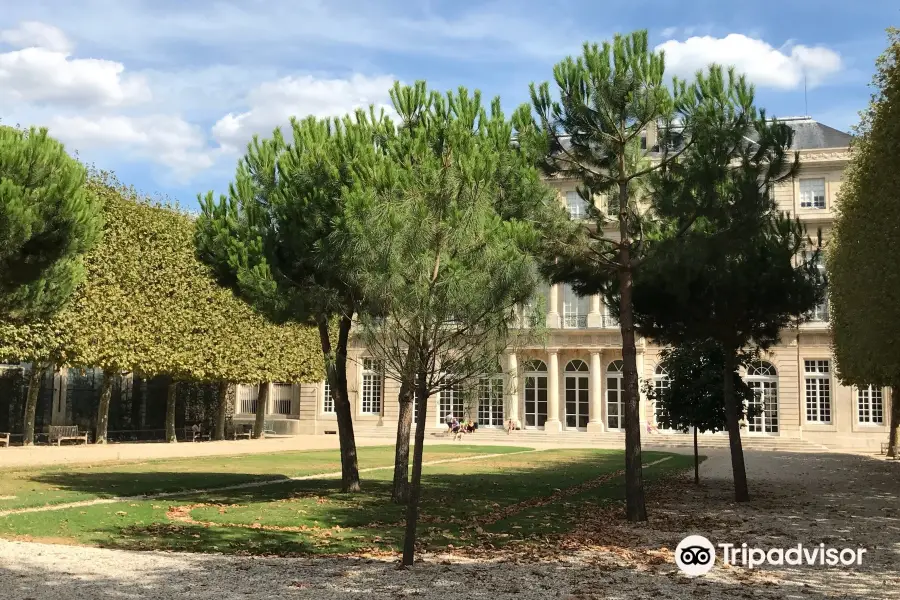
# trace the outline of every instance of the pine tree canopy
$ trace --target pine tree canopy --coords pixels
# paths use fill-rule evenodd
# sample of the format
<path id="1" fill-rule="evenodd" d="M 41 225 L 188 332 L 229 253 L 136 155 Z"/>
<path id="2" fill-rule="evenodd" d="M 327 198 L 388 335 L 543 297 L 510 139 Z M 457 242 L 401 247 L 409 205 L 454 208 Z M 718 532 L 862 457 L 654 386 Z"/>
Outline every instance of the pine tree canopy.
<path id="1" fill-rule="evenodd" d="M 102 229 L 101 204 L 95 195 L 85 188 L 85 169 L 77 160 L 67 154 L 62 144 L 48 135 L 47 130 L 31 128 L 27 131 L 0 125 L 0 319 L 20 321 L 33 321 L 49 317 L 62 308 L 85 275 L 81 256 L 99 240 Z"/>
<path id="2" fill-rule="evenodd" d="M 691 146 L 676 160 L 648 180 L 657 222 L 645 243 L 646 260 L 634 279 L 634 308 L 639 332 L 662 343 L 679 344 L 689 341 L 718 340 L 736 351 L 750 344 L 763 349 L 777 342 L 782 329 L 822 300 L 823 289 L 815 264 L 816 254 L 812 251 L 804 261 L 798 257 L 811 244 L 801 223 L 778 212 L 772 188 L 796 173 L 798 158 L 789 151 L 793 134 L 787 125 L 769 120 L 753 106 L 753 91 L 743 83 L 724 87 L 719 69 L 712 68 L 709 77 L 698 77 L 698 87 L 716 101 L 702 104 L 703 118 L 695 121 Z M 696 209 L 686 214 L 682 208 L 696 202 Z"/>
<path id="3" fill-rule="evenodd" d="M 862 114 L 862 121 L 852 144 L 850 165 L 845 171 L 839 194 L 832 238 L 827 249 L 826 264 L 829 280 L 831 317 L 837 372 L 843 383 L 858 385 L 900 386 L 900 228 L 900 74 L 900 30 L 891 27 L 888 31 L 889 46 L 877 61 L 877 71 L 872 84 L 875 89 L 870 106 Z"/>
<path id="4" fill-rule="evenodd" d="M 391 94 L 401 121 L 396 135 L 386 144 L 394 175 L 376 194 L 364 189 L 348 196 L 346 242 L 354 254 L 365 259 L 359 277 L 361 288 L 372 305 L 379 308 L 376 321 L 363 320 L 362 334 L 368 348 L 382 358 L 393 378 L 409 377 L 407 349 L 414 348 L 429 393 L 495 371 L 499 355 L 509 346 L 514 307 L 529 300 L 540 282 L 538 256 L 542 250 L 542 230 L 565 218 L 554 194 L 543 183 L 530 158 L 513 143 L 513 125 L 502 112 L 497 98 L 486 109 L 479 93 L 462 89 L 444 94 L 428 92 L 423 81 L 411 87 L 395 86 Z"/>

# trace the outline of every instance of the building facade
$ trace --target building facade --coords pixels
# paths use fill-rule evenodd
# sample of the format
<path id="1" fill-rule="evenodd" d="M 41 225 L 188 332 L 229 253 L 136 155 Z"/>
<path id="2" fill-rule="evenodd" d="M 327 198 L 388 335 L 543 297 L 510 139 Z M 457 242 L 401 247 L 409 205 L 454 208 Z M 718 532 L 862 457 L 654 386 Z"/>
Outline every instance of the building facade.
<path id="1" fill-rule="evenodd" d="M 520 429 L 575 435 L 588 433 L 617 434 L 623 430 L 621 339 L 618 324 L 599 296 L 578 298 L 567 285 L 557 284 L 542 289 L 543 301 L 533 305 L 546 307 L 547 334 L 541 343 L 507 352 L 501 359 L 501 372 L 490 374 L 466 390 L 449 390 L 432 398 L 427 412 L 428 428 L 442 429 L 447 415 L 475 419 L 481 428 L 501 428 L 512 419 Z M 810 321 L 782 332 L 781 342 L 742 374 L 756 391 L 761 414 L 744 423 L 744 435 L 805 440 L 828 447 L 877 449 L 887 438 L 891 398 L 890 390 L 870 387 L 860 389 L 841 385 L 835 374 L 828 320 L 827 302 L 813 310 Z M 844 169 L 849 161 L 850 136 L 806 117 L 784 120 L 795 130 L 794 147 L 800 154 L 801 168 L 798 176 L 777 186 L 775 197 L 781 210 L 796 216 L 806 225 L 809 235 L 827 246 Z M 348 366 L 348 392 L 357 433 L 395 429 L 399 410 L 397 382 L 384 377 L 377 361 L 360 344 L 351 345 Z M 297 385 L 270 383 L 266 421 L 279 434 L 320 434 L 337 432 L 337 422 L 327 385 L 323 382 Z M 44 422 L 62 425 L 71 420 L 70 398 L 78 388 L 86 386 L 86 374 L 62 371 L 54 375 L 43 388 L 50 397 Z M 640 337 L 637 343 L 637 364 L 642 387 L 647 380 L 658 386 L 667 386 L 667 376 L 659 366 L 661 348 Z M 240 385 L 234 392 L 233 423 L 253 423 L 256 410 L 257 387 Z M 549 181 L 574 220 L 586 217 L 584 202 L 575 191 L 578 181 L 558 179 Z M 656 424 L 653 404 L 643 396 L 640 405 L 641 423 Z M 660 436 L 684 434 L 661 431 Z M 605 210 L 602 200 L 598 199 L 598 208 Z M 611 223 L 609 235 L 616 235 Z"/>
<path id="2" fill-rule="evenodd" d="M 428 410 L 428 428 L 443 428 L 447 414 L 475 419 L 481 427 L 501 427 L 512 418 L 520 428 L 556 432 L 622 432 L 623 422 L 621 339 L 617 323 L 599 296 L 578 298 L 567 285 L 557 284 L 543 290 L 548 334 L 540 346 L 520 348 L 503 356 L 503 371 L 485 378 L 466 394 L 454 389 L 433 398 Z M 871 387 L 861 389 L 840 385 L 834 371 L 827 301 L 813 311 L 810 322 L 782 331 L 781 342 L 742 374 L 756 391 L 762 414 L 744 423 L 744 435 L 797 438 L 832 447 L 877 449 L 888 433 L 891 390 Z M 799 151 L 801 166 L 798 176 L 779 185 L 774 193 L 780 208 L 804 222 L 810 236 L 828 244 L 843 170 L 849 161 L 850 136 L 806 117 L 783 120 L 794 129 L 794 149 Z M 396 428 L 398 384 L 382 376 L 375 360 L 360 346 L 352 347 L 348 366 L 349 394 L 357 430 L 363 433 L 369 428 Z M 338 429 L 326 383 L 297 385 L 297 411 L 292 415 L 297 433 L 328 433 Z M 664 387 L 668 377 L 659 367 L 660 348 L 639 337 L 637 361 L 640 379 Z M 587 216 L 583 201 L 575 191 L 577 180 L 550 180 L 574 220 Z M 639 410 L 642 422 L 655 423 L 654 406 L 643 396 Z M 252 417 L 236 408 L 236 416 Z M 662 431 L 660 435 L 683 435 Z"/>

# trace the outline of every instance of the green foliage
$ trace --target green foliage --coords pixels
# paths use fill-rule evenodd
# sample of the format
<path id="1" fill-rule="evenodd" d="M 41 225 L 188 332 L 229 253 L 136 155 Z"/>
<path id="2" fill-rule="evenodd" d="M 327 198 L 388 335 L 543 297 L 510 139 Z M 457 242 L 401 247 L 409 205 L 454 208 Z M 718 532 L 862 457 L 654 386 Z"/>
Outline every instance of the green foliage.
<path id="1" fill-rule="evenodd" d="M 888 29 L 889 46 L 877 61 L 877 71 L 873 81 L 874 94 L 853 142 L 851 163 L 845 171 L 839 195 L 838 212 L 828 249 L 826 264 L 828 272 L 833 340 L 838 375 L 845 384 L 890 386 L 900 386 L 900 354 L 897 350 L 897 341 L 900 337 L 900 264 L 897 260 L 896 249 L 900 243 L 900 171 L 897 167 L 897 157 L 900 152 L 900 30 Z"/>
<path id="2" fill-rule="evenodd" d="M 43 359 L 55 354 L 54 363 L 81 366 L 96 366 L 115 371 L 136 371 L 148 376 L 167 374 L 180 379 L 207 381 L 319 381 L 324 368 L 317 349 L 317 332 L 305 326 L 274 326 L 244 302 L 217 284 L 209 268 L 195 257 L 193 241 L 195 225 L 192 217 L 144 198 L 110 178 L 98 175 L 87 182 L 89 192 L 103 201 L 105 218 L 103 241 L 84 257 L 87 277 L 66 308 L 50 321 L 22 326 L 0 323 L 0 355 L 21 360 Z"/>
<path id="3" fill-rule="evenodd" d="M 390 158 L 380 191 L 362 190 L 347 196 L 345 244 L 364 262 L 358 276 L 362 291 L 375 310 L 376 319 L 363 317 L 360 335 L 368 349 L 385 362 L 388 375 L 413 387 L 418 373 L 428 394 L 495 371 L 498 357 L 511 342 L 515 306 L 527 302 L 539 283 L 538 260 L 542 240 L 537 224 L 563 218 L 553 193 L 543 184 L 529 157 L 513 144 L 512 124 L 502 112 L 497 98 L 486 111 L 479 92 L 471 94 L 464 88 L 445 94 L 427 90 L 423 81 L 411 87 L 395 86 L 391 93 L 401 122 L 398 132 L 384 143 Z"/>
<path id="4" fill-rule="evenodd" d="M 694 123 L 692 145 L 665 170 L 652 177 L 651 188 L 660 221 L 655 235 L 646 241 L 647 260 L 634 278 L 634 312 L 639 332 L 662 343 L 677 345 L 693 341 L 715 340 L 731 353 L 751 345 L 764 350 L 778 341 L 781 330 L 822 300 L 823 290 L 815 262 L 818 254 L 813 252 L 797 263 L 798 254 L 810 245 L 801 223 L 780 213 L 774 200 L 773 187 L 794 175 L 799 164 L 789 151 L 793 133 L 787 125 L 767 120 L 764 112 L 758 113 L 753 104 L 753 91 L 741 80 L 725 85 L 720 69 L 712 67 L 708 78 L 699 77 L 699 88 L 716 101 L 703 106 L 703 118 Z M 684 214 L 685 198 L 693 198 L 700 208 Z"/>
<path id="5" fill-rule="evenodd" d="M 345 227 L 343 213 L 347 195 L 371 188 L 382 174 L 378 172 L 378 157 L 383 153 L 377 141 L 393 129 L 385 116 L 358 111 L 354 116 L 341 119 L 292 119 L 292 140 L 289 144 L 278 129 L 265 141 L 254 137 L 230 187 L 229 194 L 215 201 L 211 193 L 199 199 L 203 210 L 198 226 L 196 243 L 201 259 L 212 265 L 225 283 L 237 288 L 272 317 L 306 322 L 317 322 L 337 316 L 352 317 L 362 299 L 353 278 L 356 257 L 332 241 Z"/>
<path id="6" fill-rule="evenodd" d="M 699 432 L 715 432 L 726 429 L 725 405 L 723 399 L 723 375 L 725 368 L 725 358 L 720 346 L 714 342 L 689 343 L 662 351 L 660 365 L 667 375 L 667 386 L 656 387 L 654 380 L 648 380 L 644 387 L 649 400 L 655 402 L 658 426 L 686 432 L 696 427 Z M 737 401 L 744 406 L 748 418 L 755 416 L 753 410 L 754 393 L 735 368 L 732 378 Z"/>
<path id="7" fill-rule="evenodd" d="M 31 129 L 27 131 L 0 125 L 0 319 L 8 321 L 33 321 L 49 317 L 58 312 L 85 276 L 80 256 L 92 247 L 100 237 L 102 225 L 101 205 L 96 196 L 84 188 L 85 169 L 78 161 L 67 154 L 62 144 L 49 136 L 46 129 Z"/>

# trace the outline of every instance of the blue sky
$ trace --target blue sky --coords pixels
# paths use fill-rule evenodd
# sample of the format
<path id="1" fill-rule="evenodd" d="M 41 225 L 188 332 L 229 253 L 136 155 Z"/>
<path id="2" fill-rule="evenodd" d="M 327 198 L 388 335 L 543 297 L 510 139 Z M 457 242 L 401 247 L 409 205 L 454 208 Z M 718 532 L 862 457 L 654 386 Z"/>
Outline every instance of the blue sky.
<path id="1" fill-rule="evenodd" d="M 14 3 L 7 0 L 0 15 L 0 122 L 46 126 L 82 158 L 146 192 L 164 194 L 194 208 L 198 191 L 225 191 L 241 151 L 253 133 L 265 135 L 292 116 L 343 114 L 359 105 L 388 104 L 387 89 L 396 78 L 408 83 L 423 78 L 434 88 L 476 87 L 489 97 L 499 95 L 508 111 L 527 99 L 528 83 L 551 79 L 553 65 L 568 54 L 578 53 L 583 40 L 602 42 L 618 32 L 649 28 L 652 44 L 666 50 L 669 72 L 687 76 L 710 61 L 733 63 L 756 84 L 758 105 L 779 116 L 805 114 L 803 78 L 808 81 L 808 115 L 846 131 L 867 102 L 874 61 L 885 45 L 884 29 L 900 21 L 896 0 L 790 0 L 754 2 L 642 0 L 470 1 L 422 0 L 416 3 L 394 0 L 31 0 Z"/>

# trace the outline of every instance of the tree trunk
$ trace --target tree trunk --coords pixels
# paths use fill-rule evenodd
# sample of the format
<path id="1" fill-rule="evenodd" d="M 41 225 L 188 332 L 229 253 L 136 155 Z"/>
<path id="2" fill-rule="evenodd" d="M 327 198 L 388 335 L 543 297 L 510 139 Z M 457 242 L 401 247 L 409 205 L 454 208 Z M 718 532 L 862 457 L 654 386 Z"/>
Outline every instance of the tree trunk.
<path id="1" fill-rule="evenodd" d="M 399 408 L 397 438 L 395 448 L 395 465 L 392 492 L 392 502 L 399 504 L 404 504 L 408 501 L 409 491 L 409 451 L 412 420 L 414 415 L 413 404 L 415 400 L 416 387 L 414 383 L 415 377 L 409 377 L 413 373 L 417 373 L 418 369 L 414 367 L 415 353 L 414 347 L 410 346 L 408 350 L 398 397 L 399 403 Z"/>
<path id="2" fill-rule="evenodd" d="M 339 323 L 338 341 L 336 352 L 332 351 L 327 319 L 320 318 L 318 322 L 319 335 L 326 364 L 327 375 L 332 392 L 337 420 L 340 446 L 342 470 L 342 492 L 360 492 L 360 485 L 357 455 L 351 408 L 349 401 L 346 370 L 348 338 L 352 322 L 349 317 L 341 316 Z"/>
<path id="3" fill-rule="evenodd" d="M 900 432 L 900 386 L 893 386 L 891 389 L 891 404 L 892 408 L 891 412 L 889 428 L 889 444 L 887 454 L 889 456 L 896 456 L 900 449 L 898 448 Z"/>
<path id="4" fill-rule="evenodd" d="M 176 418 L 175 411 L 176 413 L 177 381 L 172 380 L 167 388 L 166 419 L 166 441 L 169 443 L 175 443 L 177 440 L 175 425 Z"/>
<path id="5" fill-rule="evenodd" d="M 698 431 L 696 426 L 693 430 L 694 460 L 695 484 L 699 485 L 700 481 L 699 476 L 699 466 L 698 443 Z"/>
<path id="6" fill-rule="evenodd" d="M 218 391 L 215 430 L 212 435 L 212 439 L 217 440 L 225 440 L 225 430 L 227 411 L 228 391 L 229 383 L 224 381 L 219 383 Z"/>
<path id="7" fill-rule="evenodd" d="M 620 328 L 622 339 L 625 446 L 626 515 L 629 522 L 647 521 L 642 477 L 641 430 L 639 411 L 640 396 L 638 380 L 632 298 L 632 288 L 631 247 L 627 221 L 627 184 L 622 184 L 619 189 L 620 265 L 619 273 L 620 293 Z"/>
<path id="8" fill-rule="evenodd" d="M 735 396 L 733 379 L 736 363 L 735 350 L 723 346 L 724 356 L 723 383 L 723 400 L 725 404 L 726 426 L 728 431 L 736 501 L 740 502 L 749 501 L 748 484 L 740 434 L 740 427 L 737 402 Z"/>
<path id="9" fill-rule="evenodd" d="M 116 373 L 112 370 L 106 369 L 103 372 L 103 376 L 100 399 L 98 408 L 95 441 L 96 444 L 107 444 L 107 439 L 108 423 L 113 381 Z"/>
<path id="10" fill-rule="evenodd" d="M 413 455 L 413 466 L 407 506 L 406 526 L 402 560 L 402 566 L 410 566 L 414 565 L 417 527 L 421 494 L 421 479 L 426 422 L 428 394 L 425 373 L 419 372 L 416 393 L 416 399 L 418 415 L 416 426 L 415 445 Z"/>
<path id="11" fill-rule="evenodd" d="M 255 422 L 252 435 L 254 439 L 259 439 L 264 438 L 266 412 L 269 394 L 269 386 L 268 382 L 259 382 L 255 418 Z"/>
<path id="12" fill-rule="evenodd" d="M 36 411 L 41 379 L 44 370 L 42 365 L 38 362 L 32 362 L 25 404 L 23 429 L 25 446 L 30 446 L 34 444 Z"/>
<path id="13" fill-rule="evenodd" d="M 395 450 L 395 465 L 391 500 L 398 504 L 405 504 L 409 498 L 409 454 L 411 429 L 413 414 L 414 391 L 407 381 L 402 381 L 399 395 L 399 409 L 398 426 Z"/>

